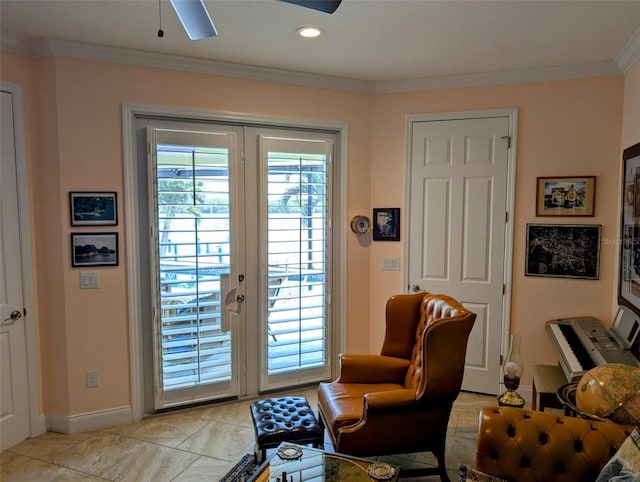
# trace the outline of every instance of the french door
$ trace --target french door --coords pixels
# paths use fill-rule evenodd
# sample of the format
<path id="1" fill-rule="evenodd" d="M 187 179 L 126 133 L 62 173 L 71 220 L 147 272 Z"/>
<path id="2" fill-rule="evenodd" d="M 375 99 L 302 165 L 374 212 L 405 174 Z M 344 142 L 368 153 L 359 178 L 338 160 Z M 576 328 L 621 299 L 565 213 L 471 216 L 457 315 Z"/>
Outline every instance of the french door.
<path id="1" fill-rule="evenodd" d="M 147 125 L 150 247 L 150 280 L 153 323 L 148 336 L 153 337 L 154 409 L 237 396 L 329 378 L 331 263 L 332 158 L 335 142 L 335 134 L 225 125 L 157 122 Z"/>

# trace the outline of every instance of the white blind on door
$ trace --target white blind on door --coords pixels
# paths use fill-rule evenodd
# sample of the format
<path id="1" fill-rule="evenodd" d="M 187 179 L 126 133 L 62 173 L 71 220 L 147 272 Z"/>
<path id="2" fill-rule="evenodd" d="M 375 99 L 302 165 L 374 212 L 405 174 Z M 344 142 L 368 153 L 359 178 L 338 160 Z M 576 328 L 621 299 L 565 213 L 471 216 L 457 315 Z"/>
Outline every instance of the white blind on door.
<path id="1" fill-rule="evenodd" d="M 269 375 L 325 366 L 327 354 L 327 259 L 328 198 L 327 194 L 328 164 L 325 142 L 277 139 L 266 143 L 266 244 L 268 265 L 265 297 L 268 301 L 266 342 L 267 350 L 267 369 Z"/>
<path id="2" fill-rule="evenodd" d="M 158 133 L 156 169 L 157 274 L 159 283 L 160 314 L 157 340 L 163 392 L 231 380 L 231 334 L 222 330 L 221 324 L 220 287 L 220 274 L 229 273 L 229 219 L 230 213 L 229 190 L 229 151 L 223 147 L 210 147 L 219 136 L 208 134 L 166 131 Z"/>

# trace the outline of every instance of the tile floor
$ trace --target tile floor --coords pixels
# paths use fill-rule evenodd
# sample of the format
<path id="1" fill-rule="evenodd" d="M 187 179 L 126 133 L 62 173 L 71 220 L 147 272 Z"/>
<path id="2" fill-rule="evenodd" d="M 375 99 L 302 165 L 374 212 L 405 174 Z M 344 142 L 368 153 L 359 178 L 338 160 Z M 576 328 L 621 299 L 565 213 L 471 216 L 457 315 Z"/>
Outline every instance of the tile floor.
<path id="1" fill-rule="evenodd" d="M 7 482 L 99 481 L 160 482 L 164 481 L 185 482 L 219 481 L 244 454 L 253 452 L 254 436 L 249 407 L 253 399 L 187 410 L 146 419 L 139 422 L 91 432 L 68 435 L 49 432 L 23 442 L 3 452 L 0 459 L 0 480 Z M 452 412 L 447 440 L 447 466 L 452 480 L 457 480 L 458 463 L 473 464 L 479 408 L 496 403 L 494 397 L 461 392 Z M 435 465 L 435 458 L 426 452 L 380 459 L 406 467 L 414 467 L 422 464 Z M 290 391 L 285 394 L 306 396 L 313 408 L 317 405 L 316 388 L 306 388 L 296 391 Z M 439 477 L 428 477 L 420 481 L 438 481 Z M 331 450 L 331 445 L 327 442 L 324 449 Z"/>

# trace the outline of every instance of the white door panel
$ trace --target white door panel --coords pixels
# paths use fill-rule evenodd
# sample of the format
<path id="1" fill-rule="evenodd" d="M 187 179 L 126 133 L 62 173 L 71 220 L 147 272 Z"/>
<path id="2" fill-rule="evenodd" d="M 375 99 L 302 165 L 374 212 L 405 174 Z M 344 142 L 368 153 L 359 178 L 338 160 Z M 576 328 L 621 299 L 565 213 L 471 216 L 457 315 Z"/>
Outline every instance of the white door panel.
<path id="1" fill-rule="evenodd" d="M 25 329 L 23 311 L 22 279 L 19 222 L 18 217 L 16 167 L 16 155 L 15 151 L 12 94 L 3 91 L 1 95 L 2 134 L 0 142 L 1 150 L 0 185 L 0 319 L 0 428 L 1 440 L 0 451 L 29 437 L 28 373 L 27 369 Z"/>
<path id="2" fill-rule="evenodd" d="M 503 298 L 507 194 L 509 117 L 443 120 L 412 123 L 411 160 L 409 246 L 409 282 L 414 288 L 453 296 L 478 315 L 469 340 L 463 390 L 497 394 L 499 386 L 499 360 L 503 322 Z"/>
<path id="3" fill-rule="evenodd" d="M 249 222 L 247 228 L 248 237 L 263 240 L 258 249 L 263 255 L 258 281 L 259 310 L 253 318 L 258 336 L 259 391 L 266 391 L 330 379 L 330 346 L 331 320 L 330 293 L 331 261 L 332 175 L 333 151 L 336 139 L 334 134 L 289 131 L 277 129 L 247 128 L 246 133 L 249 146 L 257 139 L 258 151 L 246 150 L 246 163 L 259 165 L 256 195 L 259 208 L 255 234 L 250 231 Z"/>
<path id="4" fill-rule="evenodd" d="M 154 200 L 150 210 L 150 232 L 154 233 L 151 254 L 152 295 L 155 317 L 153 325 L 156 383 L 155 408 L 160 409 L 200 401 L 237 396 L 239 392 L 239 348 L 238 333 L 243 320 L 240 308 L 233 308 L 238 320 L 233 323 L 222 323 L 227 314 L 229 290 L 233 289 L 236 297 L 244 292 L 243 283 L 236 283 L 241 273 L 237 260 L 237 219 L 243 216 L 231 199 L 237 196 L 236 187 L 241 154 L 240 128 L 200 126 L 188 128 L 147 127 L 149 160 L 150 198 Z M 222 279 L 235 280 L 228 284 L 228 291 L 222 291 Z"/>

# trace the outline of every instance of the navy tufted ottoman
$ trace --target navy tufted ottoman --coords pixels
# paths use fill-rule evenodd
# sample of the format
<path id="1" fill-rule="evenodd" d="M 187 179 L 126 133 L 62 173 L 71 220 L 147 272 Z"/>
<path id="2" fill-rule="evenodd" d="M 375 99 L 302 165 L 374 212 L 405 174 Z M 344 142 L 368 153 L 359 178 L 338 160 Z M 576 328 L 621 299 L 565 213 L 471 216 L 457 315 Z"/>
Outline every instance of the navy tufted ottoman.
<path id="1" fill-rule="evenodd" d="M 256 459 L 259 464 L 266 458 L 266 449 L 277 447 L 282 442 L 288 442 L 300 444 L 310 444 L 318 448 L 323 448 L 324 432 L 309 405 L 308 401 L 303 397 L 286 396 L 282 397 L 259 400 L 251 404 L 251 413 L 255 430 L 256 444 Z"/>

